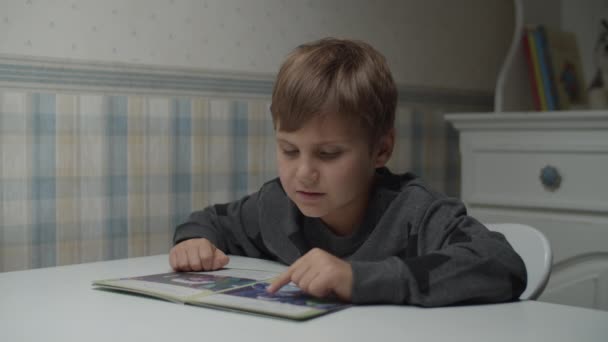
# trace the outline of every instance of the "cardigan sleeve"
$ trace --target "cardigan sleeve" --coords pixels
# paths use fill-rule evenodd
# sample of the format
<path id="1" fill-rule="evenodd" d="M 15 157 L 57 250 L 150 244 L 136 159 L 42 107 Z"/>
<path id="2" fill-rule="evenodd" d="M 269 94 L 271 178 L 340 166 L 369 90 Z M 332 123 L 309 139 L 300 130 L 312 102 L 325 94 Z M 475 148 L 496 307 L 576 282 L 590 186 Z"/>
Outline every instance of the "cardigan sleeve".
<path id="1" fill-rule="evenodd" d="M 351 261 L 354 276 L 353 303 L 377 303 L 381 302 L 418 305 L 432 307 L 463 303 L 484 303 L 509 301 L 517 299 L 526 287 L 527 276 L 524 262 L 513 249 L 502 234 L 490 231 L 478 221 L 467 215 L 464 204 L 459 200 L 447 198 L 439 198 L 431 202 L 417 222 L 412 223 L 408 235 L 408 245 L 402 254 L 375 261 Z"/>
<path id="2" fill-rule="evenodd" d="M 227 254 L 242 255 L 251 257 L 264 258 L 268 256 L 268 252 L 264 245 L 260 232 L 258 209 L 259 192 L 236 201 L 224 204 L 216 204 L 199 211 L 193 212 L 185 222 L 176 227 L 173 239 L 174 245 L 185 240 L 196 238 L 205 238 L 212 242 L 215 246 Z"/>

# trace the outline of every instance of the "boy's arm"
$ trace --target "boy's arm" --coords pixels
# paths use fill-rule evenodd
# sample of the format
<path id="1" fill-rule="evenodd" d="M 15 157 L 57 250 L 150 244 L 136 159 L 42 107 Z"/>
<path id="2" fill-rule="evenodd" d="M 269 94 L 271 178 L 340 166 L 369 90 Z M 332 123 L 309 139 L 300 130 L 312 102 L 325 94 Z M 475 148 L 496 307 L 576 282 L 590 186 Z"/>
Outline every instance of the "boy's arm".
<path id="1" fill-rule="evenodd" d="M 501 302 L 517 299 L 526 287 L 526 270 L 522 259 L 511 247 L 502 234 L 490 231 L 476 220 L 466 215 L 466 210 L 462 202 L 452 199 L 440 199 L 431 203 L 418 224 L 418 229 L 411 229 L 407 246 L 402 254 L 383 260 L 372 262 L 352 261 L 354 283 L 353 290 L 353 303 L 371 303 L 375 302 L 402 303 L 424 306 L 439 306 L 460 303 L 491 302 Z"/>
<path id="2" fill-rule="evenodd" d="M 258 210 L 259 193 L 255 193 L 239 200 L 225 204 L 218 204 L 210 206 L 200 211 L 193 212 L 187 221 L 176 227 L 173 239 L 174 245 L 186 240 L 196 238 L 206 238 L 216 247 L 227 254 L 241 255 L 253 257 L 269 257 L 269 253 L 262 242 L 259 225 Z"/>

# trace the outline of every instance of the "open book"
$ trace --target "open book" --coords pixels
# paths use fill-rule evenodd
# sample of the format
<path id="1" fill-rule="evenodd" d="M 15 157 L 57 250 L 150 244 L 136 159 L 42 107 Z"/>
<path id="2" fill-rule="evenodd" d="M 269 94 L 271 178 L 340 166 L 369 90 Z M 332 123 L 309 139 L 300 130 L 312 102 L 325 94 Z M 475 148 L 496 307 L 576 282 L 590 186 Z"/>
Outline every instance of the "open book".
<path id="1" fill-rule="evenodd" d="M 267 293 L 266 288 L 278 274 L 273 272 L 247 269 L 226 268 L 217 271 L 205 272 L 175 272 L 124 278 L 93 281 L 93 286 L 100 288 L 136 293 L 175 302 L 234 311 L 238 311 L 297 320 L 305 320 L 344 308 L 350 305 L 342 302 L 314 298 L 304 293 L 291 283 L 285 286 L 274 294 Z"/>

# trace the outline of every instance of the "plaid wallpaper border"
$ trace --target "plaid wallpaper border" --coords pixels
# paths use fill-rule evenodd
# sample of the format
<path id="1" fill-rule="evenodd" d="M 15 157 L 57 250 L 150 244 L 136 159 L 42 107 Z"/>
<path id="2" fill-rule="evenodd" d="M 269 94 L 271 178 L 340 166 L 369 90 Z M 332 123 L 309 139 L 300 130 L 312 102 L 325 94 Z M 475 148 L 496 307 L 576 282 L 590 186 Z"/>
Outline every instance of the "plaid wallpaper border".
<path id="1" fill-rule="evenodd" d="M 0 89 L 0 271 L 32 268 L 164 253 L 168 251 L 174 226 L 185 220 L 189 213 L 213 203 L 230 201 L 257 190 L 266 181 L 276 176 L 274 137 L 268 102 L 261 100 L 233 100 L 198 97 L 184 98 L 174 97 L 101 95 L 27 92 Z"/>
<path id="2" fill-rule="evenodd" d="M 10 60 L 0 57 L 0 271 L 6 271 L 166 253 L 174 227 L 192 211 L 214 203 L 230 201 L 257 190 L 262 183 L 276 176 L 274 135 L 269 108 L 272 81 L 268 77 L 247 75 L 225 75 L 124 65 L 74 64 L 54 61 Z M 411 170 L 423 177 L 439 190 L 458 196 L 459 179 L 458 137 L 443 119 L 443 112 L 454 111 L 492 110 L 491 95 L 401 87 L 396 121 L 397 135 L 395 151 L 388 165 L 397 172 Z M 181 81 L 182 87 L 171 88 Z"/>
<path id="3" fill-rule="evenodd" d="M 6 85 L 28 89 L 40 89 L 48 88 L 82 92 L 87 89 L 108 92 L 131 92 L 142 93 L 159 92 L 176 95 L 218 95 L 234 97 L 270 97 L 273 87 L 274 75 L 246 73 L 213 72 L 196 69 L 150 66 L 126 63 L 78 62 L 71 60 L 0 55 L 0 85 Z M 469 109 L 474 108 L 484 109 L 493 107 L 493 92 L 462 90 L 405 85 L 399 84 L 398 88 L 400 104 L 411 104 L 463 106 Z"/>

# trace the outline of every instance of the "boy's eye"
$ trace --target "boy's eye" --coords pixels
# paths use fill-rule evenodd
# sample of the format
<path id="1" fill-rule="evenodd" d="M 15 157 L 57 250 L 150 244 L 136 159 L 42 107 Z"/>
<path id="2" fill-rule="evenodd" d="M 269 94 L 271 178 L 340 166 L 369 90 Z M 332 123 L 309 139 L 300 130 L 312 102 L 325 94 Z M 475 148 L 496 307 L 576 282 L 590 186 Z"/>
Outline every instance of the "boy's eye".
<path id="1" fill-rule="evenodd" d="M 340 156 L 342 152 L 340 151 L 321 151 L 319 154 L 319 156 L 323 159 L 334 159 Z"/>
<path id="2" fill-rule="evenodd" d="M 297 156 L 297 155 L 299 151 L 297 150 L 283 150 L 283 154 L 289 157 L 293 157 Z"/>

